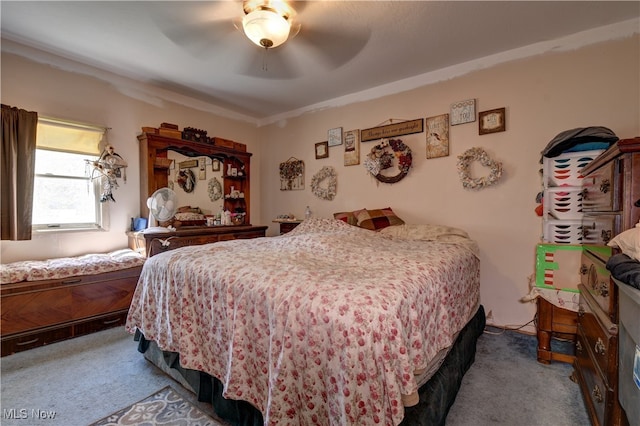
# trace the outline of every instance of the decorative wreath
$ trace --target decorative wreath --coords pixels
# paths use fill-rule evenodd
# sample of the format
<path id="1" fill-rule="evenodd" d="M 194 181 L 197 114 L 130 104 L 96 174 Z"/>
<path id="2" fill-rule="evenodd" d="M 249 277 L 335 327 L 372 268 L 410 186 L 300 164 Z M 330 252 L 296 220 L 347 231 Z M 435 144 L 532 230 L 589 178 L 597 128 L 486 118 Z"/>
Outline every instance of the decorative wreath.
<path id="1" fill-rule="evenodd" d="M 469 149 L 462 154 L 458 156 L 457 170 L 460 178 L 465 189 L 470 189 L 474 190 L 493 185 L 498 182 L 502 174 L 502 163 L 492 160 L 482 148 L 476 147 Z M 474 161 L 478 161 L 484 166 L 490 169 L 490 175 L 477 178 L 471 178 L 469 170 L 470 164 Z"/>
<path id="2" fill-rule="evenodd" d="M 220 181 L 215 177 L 211 179 L 210 179 L 208 183 L 208 194 L 211 201 L 215 201 L 221 198 L 222 198 L 222 187 Z"/>
<path id="3" fill-rule="evenodd" d="M 196 180 L 194 173 L 191 169 L 184 169 L 180 170 L 176 179 L 179 185 L 185 192 L 189 193 L 193 192 L 195 188 Z"/>
<path id="4" fill-rule="evenodd" d="M 412 158 L 411 149 L 399 139 L 384 140 L 379 144 L 373 147 L 364 162 L 365 168 L 379 181 L 385 183 L 394 183 L 399 181 L 407 175 L 412 165 Z M 398 162 L 399 173 L 393 176 L 386 176 L 379 173 L 383 170 L 392 167 L 394 158 L 397 158 Z"/>
<path id="5" fill-rule="evenodd" d="M 336 194 L 337 188 L 337 175 L 334 168 L 330 166 L 323 166 L 321 170 L 312 177 L 311 184 L 312 193 L 321 199 L 328 200 L 333 200 Z M 329 184 L 325 187 L 321 187 L 320 184 L 327 179 Z"/>

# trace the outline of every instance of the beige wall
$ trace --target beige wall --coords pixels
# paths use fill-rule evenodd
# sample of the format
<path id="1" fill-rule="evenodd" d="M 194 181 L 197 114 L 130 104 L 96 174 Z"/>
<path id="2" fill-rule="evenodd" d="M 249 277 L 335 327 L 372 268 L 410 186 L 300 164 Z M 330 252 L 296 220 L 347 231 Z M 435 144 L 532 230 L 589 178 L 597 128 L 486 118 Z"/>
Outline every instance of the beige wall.
<path id="1" fill-rule="evenodd" d="M 188 126 L 209 131 L 209 135 L 240 141 L 247 144 L 248 150 L 259 158 L 260 146 L 257 142 L 258 131 L 256 126 L 243 121 L 228 119 L 162 100 L 136 88 L 125 80 L 88 77 L 81 72 L 70 72 L 33 62 L 11 54 L 2 54 L 2 103 L 21 108 L 36 111 L 41 115 L 107 126 L 111 128 L 108 134 L 108 140 L 128 163 L 127 182 L 118 181 L 120 186 L 114 193 L 115 203 L 110 203 L 110 230 L 106 232 L 76 232 L 37 234 L 31 241 L 1 242 L 2 263 L 28 259 L 41 259 L 82 254 L 90 252 L 104 252 L 128 246 L 125 231 L 129 229 L 131 217 L 139 217 L 139 152 L 137 135 L 141 133 L 141 126 L 157 127 L 163 122 L 176 123 L 182 128 Z M 260 218 L 260 187 L 257 179 L 252 184 L 252 214 Z M 251 170 L 255 176 L 261 176 L 260 162 L 256 160 Z M 210 210 L 219 209 L 219 203 L 209 203 L 201 207 Z"/>
<path id="2" fill-rule="evenodd" d="M 103 79 L 46 66 L 9 54 L 2 54 L 2 102 L 46 115 L 111 126 L 109 141 L 129 163 L 128 181 L 115 192 L 116 203 L 111 205 L 111 231 L 100 233 L 74 233 L 37 236 L 30 242 L 1 242 L 2 262 L 79 254 L 125 247 L 127 243 L 125 233 L 131 217 L 138 215 L 139 181 L 137 136 L 141 126 L 156 126 L 164 121 L 208 130 L 210 134 L 245 142 L 252 153 L 252 223 L 270 225 L 269 236 L 278 233 L 272 219 L 283 212 L 302 216 L 308 204 L 316 216 L 328 217 L 335 211 L 391 206 L 407 223 L 438 223 L 465 228 L 480 245 L 482 264 L 481 302 L 493 313 L 495 324 L 524 324 L 534 316 L 535 306 L 518 302 L 528 291 L 528 277 L 533 274 L 535 245 L 541 238 L 541 219 L 534 214 L 536 193 L 541 189 L 539 153 L 559 131 L 596 124 L 609 127 L 621 137 L 640 135 L 640 37 L 635 38 L 595 45 L 568 52 L 553 53 L 508 63 L 385 98 L 312 113 L 258 129 L 250 123 L 161 101 Z M 327 129 L 340 126 L 346 130 L 373 127 L 390 119 L 413 119 L 448 113 L 450 103 L 475 97 L 478 111 L 507 107 L 507 132 L 478 136 L 477 122 L 450 127 L 451 156 L 426 160 L 425 133 L 400 137 L 413 150 L 414 166 L 405 179 L 393 185 L 377 184 L 362 165 L 343 167 L 342 146 L 330 148 L 330 158 L 315 160 L 314 143 L 326 140 Z M 504 165 L 505 174 L 499 185 L 475 192 L 462 189 L 456 170 L 456 155 L 475 145 L 483 148 Z M 278 164 L 293 156 L 306 162 L 306 190 L 284 192 L 279 190 Z M 334 165 L 338 174 L 338 195 L 331 203 L 312 196 L 309 184 L 312 176 L 324 165 Z M 372 142 L 361 145 L 361 160 L 370 149 Z M 474 164 L 473 174 L 479 176 L 486 172 Z"/>
<path id="3" fill-rule="evenodd" d="M 640 60 L 639 37 L 627 40 L 596 45 L 569 52 L 548 54 L 505 64 L 411 91 L 380 99 L 318 112 L 269 126 L 261 157 L 262 165 L 263 223 L 281 213 L 292 213 L 301 217 L 307 204 L 317 216 L 327 217 L 337 211 L 391 206 L 407 223 L 438 223 L 464 228 L 479 243 L 481 254 L 481 297 L 487 311 L 493 311 L 493 324 L 524 324 L 533 318 L 536 306 L 518 302 L 528 291 L 528 277 L 534 273 L 535 247 L 541 238 L 542 220 L 534 214 L 536 194 L 541 190 L 540 153 L 551 139 L 562 131 L 578 127 L 600 125 L 609 127 L 620 137 L 640 136 Z M 479 136 L 477 122 L 454 126 L 450 130 L 450 157 L 426 160 L 425 133 L 400 137 L 413 151 L 413 167 L 406 178 L 395 184 L 380 184 L 366 172 L 363 165 L 343 167 L 343 146 L 331 147 L 328 159 L 315 160 L 314 143 L 326 140 L 327 129 L 341 126 L 346 130 L 373 127 L 390 119 L 415 119 L 447 113 L 452 102 L 476 98 L 478 111 L 506 107 L 506 132 Z M 493 158 L 504 163 L 504 175 L 499 184 L 476 192 L 463 189 L 456 171 L 457 155 L 475 146 L 484 148 Z M 305 191 L 279 191 L 278 164 L 293 156 L 306 162 L 306 186 Z M 334 201 L 323 201 L 310 193 L 310 178 L 325 165 L 334 166 L 338 175 L 338 192 Z M 361 145 L 361 162 L 374 143 L 368 142 Z M 486 175 L 486 168 L 474 167 L 474 176 Z M 271 234 L 277 232 L 272 223 Z"/>

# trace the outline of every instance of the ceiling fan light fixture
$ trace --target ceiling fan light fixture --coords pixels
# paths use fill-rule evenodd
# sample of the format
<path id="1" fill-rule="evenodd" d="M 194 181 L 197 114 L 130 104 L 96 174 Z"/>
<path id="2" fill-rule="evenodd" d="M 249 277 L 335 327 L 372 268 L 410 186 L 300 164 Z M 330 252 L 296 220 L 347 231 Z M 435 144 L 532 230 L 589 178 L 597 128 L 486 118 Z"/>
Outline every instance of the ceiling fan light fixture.
<path id="1" fill-rule="evenodd" d="M 290 23 L 286 18 L 272 9 L 268 8 L 259 8 L 245 15 L 242 22 L 244 31 L 246 35 L 252 42 L 261 47 L 266 48 L 274 48 L 284 43 L 288 38 L 290 30 Z"/>

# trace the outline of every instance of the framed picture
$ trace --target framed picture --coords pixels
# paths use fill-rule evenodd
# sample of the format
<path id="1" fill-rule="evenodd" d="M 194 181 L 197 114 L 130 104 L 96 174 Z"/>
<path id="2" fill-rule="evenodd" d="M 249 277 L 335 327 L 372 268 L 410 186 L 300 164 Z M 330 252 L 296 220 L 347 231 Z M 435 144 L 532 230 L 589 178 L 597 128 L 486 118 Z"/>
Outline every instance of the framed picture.
<path id="1" fill-rule="evenodd" d="M 328 158 L 329 154 L 328 147 L 328 141 L 323 141 L 325 142 L 320 142 L 315 144 L 315 158 L 317 159 Z"/>
<path id="2" fill-rule="evenodd" d="M 212 162 L 212 171 L 217 172 L 219 172 L 221 169 L 221 164 L 220 160 L 216 159 L 213 159 Z"/>
<path id="3" fill-rule="evenodd" d="M 491 133 L 502 132 L 506 130 L 505 117 L 505 107 L 481 112 L 480 111 L 478 120 L 479 122 L 479 134 L 482 135 Z"/>
<path id="4" fill-rule="evenodd" d="M 344 156 L 344 165 L 347 166 L 357 165 L 360 164 L 360 133 L 359 129 L 344 132 L 344 146 L 345 151 Z"/>
<path id="5" fill-rule="evenodd" d="M 449 154 L 449 113 L 426 118 L 426 158 L 429 159 L 448 156 Z"/>
<path id="6" fill-rule="evenodd" d="M 342 127 L 337 127 L 339 128 L 334 128 L 329 130 L 328 133 L 328 146 L 334 146 L 341 145 L 342 143 Z"/>
<path id="7" fill-rule="evenodd" d="M 461 101 L 452 104 L 450 110 L 450 123 L 452 126 L 465 123 L 472 122 L 476 121 L 475 108 L 475 99 L 470 99 L 468 100 Z"/>

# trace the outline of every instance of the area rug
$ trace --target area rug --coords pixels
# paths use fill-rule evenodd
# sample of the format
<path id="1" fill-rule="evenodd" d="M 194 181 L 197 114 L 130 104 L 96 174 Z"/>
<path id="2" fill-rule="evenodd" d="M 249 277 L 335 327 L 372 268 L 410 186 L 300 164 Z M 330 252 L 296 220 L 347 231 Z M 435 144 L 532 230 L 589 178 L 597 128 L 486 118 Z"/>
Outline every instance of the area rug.
<path id="1" fill-rule="evenodd" d="M 181 396 L 169 386 L 167 386 L 147 398 L 91 424 L 90 426 L 155 426 L 159 425 L 186 426 L 223 426 L 223 424 L 214 420 Z"/>

